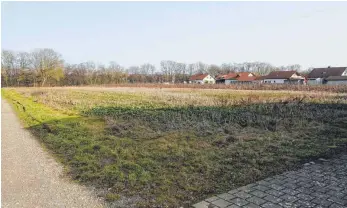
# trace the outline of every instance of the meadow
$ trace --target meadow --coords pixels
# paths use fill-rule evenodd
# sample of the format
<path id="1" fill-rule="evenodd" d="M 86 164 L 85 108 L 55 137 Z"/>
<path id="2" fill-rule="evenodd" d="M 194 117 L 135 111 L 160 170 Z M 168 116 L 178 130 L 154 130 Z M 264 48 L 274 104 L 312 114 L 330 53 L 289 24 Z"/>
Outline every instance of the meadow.
<path id="1" fill-rule="evenodd" d="M 13 105 L 24 124 L 61 163 L 65 165 L 67 174 L 73 179 L 86 185 L 96 187 L 99 193 L 113 207 L 186 207 L 211 195 L 223 192 L 287 170 L 291 170 L 310 160 L 322 157 L 329 157 L 342 151 L 347 151 L 347 96 L 345 88 L 330 88 L 326 90 L 286 91 L 280 90 L 251 90 L 149 87 L 137 88 L 125 86 L 116 88 L 88 87 L 20 88 L 10 88 L 2 89 L 2 95 Z"/>

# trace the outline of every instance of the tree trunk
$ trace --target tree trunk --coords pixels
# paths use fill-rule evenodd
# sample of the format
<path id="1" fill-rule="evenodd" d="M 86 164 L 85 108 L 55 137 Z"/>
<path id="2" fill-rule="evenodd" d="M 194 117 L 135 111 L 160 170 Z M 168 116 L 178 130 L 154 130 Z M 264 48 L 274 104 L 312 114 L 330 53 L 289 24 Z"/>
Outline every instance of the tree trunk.
<path id="1" fill-rule="evenodd" d="M 46 81 L 47 78 L 43 78 L 43 80 L 41 86 L 42 87 L 44 87 L 44 85 Z"/>

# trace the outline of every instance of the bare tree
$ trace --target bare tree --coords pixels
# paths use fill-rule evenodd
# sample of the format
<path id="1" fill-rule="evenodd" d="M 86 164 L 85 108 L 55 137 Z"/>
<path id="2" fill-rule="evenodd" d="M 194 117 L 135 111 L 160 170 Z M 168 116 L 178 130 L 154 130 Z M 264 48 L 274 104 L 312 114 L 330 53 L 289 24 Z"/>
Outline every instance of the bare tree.
<path id="1" fill-rule="evenodd" d="M 37 72 L 39 76 L 41 82 L 41 86 L 44 86 L 46 82 L 50 79 L 57 81 L 58 81 L 64 76 L 63 72 L 64 62 L 62 59 L 60 54 L 56 52 L 52 49 L 40 49 L 33 52 L 32 51 L 31 58 L 32 62 L 31 60 L 32 65 Z"/>
<path id="2" fill-rule="evenodd" d="M 207 71 L 210 75 L 214 77 L 215 76 L 221 73 L 222 71 L 220 67 L 216 65 L 213 64 L 209 66 L 207 70 Z"/>
<path id="3" fill-rule="evenodd" d="M 124 70 L 125 69 L 116 62 L 112 61 L 109 63 L 108 69 L 109 69 L 116 72 L 123 72 Z"/>
<path id="4" fill-rule="evenodd" d="M 286 70 L 293 71 L 300 71 L 301 69 L 301 65 L 297 64 L 292 64 L 294 65 L 290 65 L 286 66 Z"/>
<path id="5" fill-rule="evenodd" d="M 155 71 L 155 66 L 151 64 L 147 63 L 140 66 L 140 68 L 141 74 L 146 75 L 151 75 L 149 74 L 153 75 Z"/>
<path id="6" fill-rule="evenodd" d="M 6 50 L 4 50 L 2 51 L 1 60 L 1 65 L 2 71 L 1 73 L 3 81 L 5 81 L 6 85 L 6 86 L 13 85 L 15 80 L 16 72 L 16 55 L 14 52 Z"/>

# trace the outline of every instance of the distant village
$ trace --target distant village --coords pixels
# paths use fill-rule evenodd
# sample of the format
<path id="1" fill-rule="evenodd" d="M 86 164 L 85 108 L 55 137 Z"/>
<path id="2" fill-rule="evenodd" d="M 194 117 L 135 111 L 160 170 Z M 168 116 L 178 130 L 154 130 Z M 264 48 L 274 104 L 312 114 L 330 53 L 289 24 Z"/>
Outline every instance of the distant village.
<path id="1" fill-rule="evenodd" d="M 329 67 L 325 68 L 315 68 L 308 74 L 303 74 L 296 71 L 273 71 L 268 74 L 269 75 L 261 76 L 251 72 L 245 72 L 222 74 L 218 75 L 214 77 L 209 74 L 198 74 L 192 75 L 189 79 L 189 83 L 194 84 L 227 84 L 225 85 L 234 84 L 250 84 L 254 83 L 277 84 L 288 84 L 311 85 L 347 85 L 347 67 Z"/>
<path id="2" fill-rule="evenodd" d="M 37 49 L 30 52 L 17 52 L 9 50 L 2 50 L 1 63 L 1 87 L 12 87 L 63 86 L 105 85 L 131 83 L 146 83 L 177 84 L 181 83 L 190 84 L 220 84 L 220 85 L 261 83 L 266 84 L 284 84 L 307 85 L 347 85 L 347 66 L 343 67 L 307 68 L 303 74 L 302 67 L 298 64 L 284 66 L 275 66 L 265 62 L 224 63 L 219 66 L 214 64 L 209 65 L 202 62 L 198 62 L 189 64 L 181 63 L 169 60 L 162 60 L 158 69 L 153 64 L 147 63 L 137 66 L 124 67 L 114 62 L 110 62 L 107 66 L 102 64 L 91 61 L 77 64 L 71 64 L 64 61 L 62 55 L 52 49 L 43 48 L 45 49 Z"/>

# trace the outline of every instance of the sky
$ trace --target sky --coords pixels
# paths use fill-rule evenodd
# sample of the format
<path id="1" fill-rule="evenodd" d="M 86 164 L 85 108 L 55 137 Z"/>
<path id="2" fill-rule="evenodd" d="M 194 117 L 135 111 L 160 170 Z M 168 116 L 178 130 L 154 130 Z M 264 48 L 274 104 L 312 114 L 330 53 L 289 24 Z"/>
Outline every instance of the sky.
<path id="1" fill-rule="evenodd" d="M 62 54 L 65 61 L 69 63 L 79 63 L 87 61 L 92 61 L 105 64 L 114 61 L 125 67 L 147 63 L 153 63 L 158 67 L 161 60 L 170 60 L 186 63 L 193 63 L 199 61 L 209 64 L 235 63 L 257 61 L 267 62 L 277 66 L 293 64 L 301 64 L 303 68 L 312 67 L 347 66 L 347 2 L 1 2 L 1 48 L 16 51 L 31 51 L 38 48 L 51 48 Z"/>

